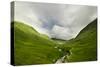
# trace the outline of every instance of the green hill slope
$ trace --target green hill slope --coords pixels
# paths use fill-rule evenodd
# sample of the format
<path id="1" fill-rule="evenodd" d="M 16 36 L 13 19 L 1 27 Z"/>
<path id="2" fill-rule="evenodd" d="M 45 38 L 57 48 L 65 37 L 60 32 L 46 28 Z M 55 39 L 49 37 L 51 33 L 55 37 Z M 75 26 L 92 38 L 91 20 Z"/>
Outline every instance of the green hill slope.
<path id="1" fill-rule="evenodd" d="M 95 20 L 89 24 L 82 30 L 80 32 L 76 38 L 68 41 L 62 46 L 60 46 L 61 48 L 68 52 L 70 53 L 68 54 L 66 60 L 69 62 L 75 62 L 79 61 L 77 62 L 82 61 L 92 61 L 97 60 L 97 19 Z"/>
<path id="2" fill-rule="evenodd" d="M 57 48 L 53 48 L 56 46 L 56 43 L 51 40 L 46 36 L 39 33 L 34 29 L 31 27 L 25 24 L 18 22 L 15 21 L 14 23 L 13 21 L 11 25 L 13 26 L 10 28 L 14 28 L 14 39 L 15 37 L 14 42 L 14 59 L 15 59 L 14 63 L 15 61 L 14 65 L 24 65 L 28 64 L 26 65 L 31 64 L 43 64 L 54 63 L 61 55 L 61 54 L 58 50 Z"/>

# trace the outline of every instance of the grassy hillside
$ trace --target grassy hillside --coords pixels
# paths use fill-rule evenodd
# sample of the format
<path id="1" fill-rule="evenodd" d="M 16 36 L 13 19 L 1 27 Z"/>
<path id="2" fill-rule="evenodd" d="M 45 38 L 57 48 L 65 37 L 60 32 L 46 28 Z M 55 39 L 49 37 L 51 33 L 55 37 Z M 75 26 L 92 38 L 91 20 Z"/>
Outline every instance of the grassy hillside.
<path id="1" fill-rule="evenodd" d="M 19 65 L 34 64 L 43 64 L 54 63 L 61 55 L 61 54 L 58 50 L 57 48 L 53 48 L 56 46 L 55 42 L 54 42 L 48 38 L 48 37 L 37 32 L 36 30 L 29 26 L 25 24 L 15 21 L 16 22 L 12 22 L 12 27 L 10 28 L 14 28 L 14 39 L 15 37 L 14 42 L 14 59 L 15 59 L 14 63 L 15 61 L 14 65 Z"/>
<path id="2" fill-rule="evenodd" d="M 69 50 L 69 56 L 68 54 L 66 60 L 69 62 L 75 62 L 79 61 L 77 62 L 82 61 L 92 61 L 97 60 L 97 37 L 96 39 L 97 35 L 97 19 L 95 20 L 89 24 L 82 30 L 80 32 L 75 39 L 70 40 L 66 42 L 63 46 L 60 46 L 61 48 L 68 52 Z"/>

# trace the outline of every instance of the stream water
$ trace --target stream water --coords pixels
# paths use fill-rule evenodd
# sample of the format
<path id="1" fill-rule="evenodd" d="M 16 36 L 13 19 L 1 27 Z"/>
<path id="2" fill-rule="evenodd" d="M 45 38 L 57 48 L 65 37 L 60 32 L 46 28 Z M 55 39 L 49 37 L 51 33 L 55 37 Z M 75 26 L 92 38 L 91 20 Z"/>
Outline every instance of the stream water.
<path id="1" fill-rule="evenodd" d="M 66 56 L 66 55 L 62 57 L 55 62 L 55 64 L 64 63 L 68 62 L 65 60 Z"/>
<path id="2" fill-rule="evenodd" d="M 63 56 L 56 61 L 55 64 L 64 63 L 68 62 L 66 60 L 68 52 L 67 52 L 63 50 L 57 46 L 53 47 L 59 50 L 57 51 L 63 52 Z M 60 46 L 61 45 L 65 42 L 59 42 Z"/>

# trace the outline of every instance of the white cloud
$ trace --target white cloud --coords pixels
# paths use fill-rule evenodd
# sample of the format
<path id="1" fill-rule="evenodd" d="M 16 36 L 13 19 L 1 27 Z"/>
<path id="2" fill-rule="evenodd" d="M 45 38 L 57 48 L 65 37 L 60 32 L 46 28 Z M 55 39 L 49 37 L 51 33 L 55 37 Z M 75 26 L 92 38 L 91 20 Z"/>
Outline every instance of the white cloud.
<path id="1" fill-rule="evenodd" d="M 37 30 L 42 33 L 46 34 L 51 37 L 55 37 L 61 39 L 66 39 L 64 40 L 70 39 L 76 36 L 79 32 L 81 30 L 88 24 L 92 21 L 97 17 L 97 7 L 95 6 L 91 6 L 75 5 L 59 4 L 42 3 L 38 3 L 26 2 L 18 2 L 18 0 L 15 4 L 15 20 L 22 21 L 25 23 L 26 23 L 32 26 Z"/>
<path id="2" fill-rule="evenodd" d="M 65 39 L 70 39 L 72 34 L 70 33 L 72 33 L 70 29 L 68 28 L 55 25 L 51 31 L 51 36 L 54 38 L 62 39 L 67 40 Z M 67 35 L 67 36 L 66 37 L 66 35 Z"/>

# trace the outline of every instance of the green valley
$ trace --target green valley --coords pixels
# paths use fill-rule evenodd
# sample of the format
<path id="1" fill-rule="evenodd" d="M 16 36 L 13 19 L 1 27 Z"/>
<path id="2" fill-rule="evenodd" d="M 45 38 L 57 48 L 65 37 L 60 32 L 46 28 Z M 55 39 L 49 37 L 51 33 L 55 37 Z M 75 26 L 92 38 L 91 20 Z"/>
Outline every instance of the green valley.
<path id="1" fill-rule="evenodd" d="M 54 38 L 50 38 L 44 34 L 41 34 L 32 27 L 25 24 L 21 22 L 15 21 L 11 23 L 11 28 L 14 29 L 14 59 L 15 65 L 21 65 L 38 64 L 47 64 L 56 63 L 57 60 L 64 56 L 66 57 L 63 59 L 63 63 L 65 61 L 69 62 L 73 62 L 88 61 L 93 61 L 97 60 L 97 19 L 96 19 L 89 24 L 83 29 L 80 32 L 77 36 L 75 36 L 77 37 L 67 41 L 63 40 L 56 39 Z"/>

